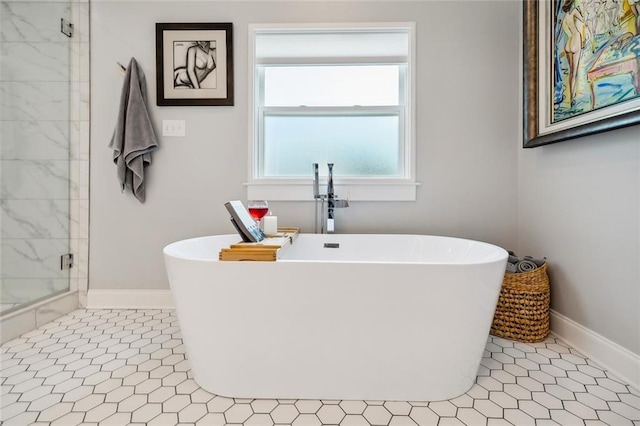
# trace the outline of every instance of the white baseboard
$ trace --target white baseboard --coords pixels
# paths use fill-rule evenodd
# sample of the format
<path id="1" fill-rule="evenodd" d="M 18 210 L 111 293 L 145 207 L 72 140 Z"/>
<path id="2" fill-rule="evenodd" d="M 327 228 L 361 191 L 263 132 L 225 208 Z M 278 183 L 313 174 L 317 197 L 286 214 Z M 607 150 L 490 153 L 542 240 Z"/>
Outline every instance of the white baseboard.
<path id="1" fill-rule="evenodd" d="M 4 343 L 45 324 L 78 309 L 78 291 L 68 291 L 41 301 L 10 313 L 0 316 L 0 345 Z"/>
<path id="2" fill-rule="evenodd" d="M 640 356 L 617 344 L 551 309 L 551 332 L 556 336 L 592 360 L 627 384 L 640 390 Z"/>
<path id="3" fill-rule="evenodd" d="M 173 298 L 170 290 L 146 290 L 140 289 L 132 290 L 118 289 L 116 290 L 89 290 L 87 296 L 87 309 L 103 308 L 120 309 L 175 309 Z"/>

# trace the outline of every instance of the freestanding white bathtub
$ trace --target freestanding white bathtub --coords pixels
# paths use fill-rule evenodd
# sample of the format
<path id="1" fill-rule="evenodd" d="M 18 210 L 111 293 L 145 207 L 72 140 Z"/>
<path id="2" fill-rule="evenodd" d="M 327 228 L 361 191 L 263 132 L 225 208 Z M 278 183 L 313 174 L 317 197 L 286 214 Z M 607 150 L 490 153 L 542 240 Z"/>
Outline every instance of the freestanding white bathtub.
<path id="1" fill-rule="evenodd" d="M 388 400 L 445 400 L 464 394 L 474 383 L 492 320 L 506 264 L 507 251 L 490 244 L 446 237 L 410 235 L 329 235 L 301 234 L 277 262 L 218 262 L 218 250 L 240 240 L 236 234 L 196 238 L 173 243 L 163 248 L 167 272 L 185 345 L 196 382 L 207 391 L 229 397 L 258 398 Z M 340 248 L 324 248 L 324 242 L 339 243 Z"/>

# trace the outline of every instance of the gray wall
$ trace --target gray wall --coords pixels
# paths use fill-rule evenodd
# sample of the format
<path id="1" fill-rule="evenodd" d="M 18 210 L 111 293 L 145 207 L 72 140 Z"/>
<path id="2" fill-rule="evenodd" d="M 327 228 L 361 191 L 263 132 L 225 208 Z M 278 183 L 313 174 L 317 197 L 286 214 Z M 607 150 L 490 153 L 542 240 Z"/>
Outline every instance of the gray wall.
<path id="1" fill-rule="evenodd" d="M 520 253 L 549 257 L 552 308 L 582 325 L 639 354 L 640 350 L 640 146 L 640 130 L 638 126 L 534 149 L 519 151 L 519 197 L 518 232 Z"/>
<path id="2" fill-rule="evenodd" d="M 553 309 L 636 353 L 640 353 L 640 250 L 640 180 L 638 127 L 625 129 L 531 150 L 520 150 L 519 2 L 305 2 L 154 2 L 92 3 L 92 121 L 90 289 L 167 289 L 161 250 L 169 242 L 193 236 L 233 232 L 222 205 L 227 199 L 246 199 L 248 116 L 247 93 L 247 24 L 261 22 L 416 21 L 418 43 L 417 177 L 420 183 L 417 202 L 389 203 L 353 203 L 349 209 L 336 213 L 340 232 L 387 232 L 441 234 L 485 240 L 527 254 L 549 257 Z M 236 105 L 232 107 L 155 107 L 154 22 L 227 22 L 234 22 Z M 130 56 L 135 56 L 148 76 L 151 112 L 158 125 L 162 119 L 186 119 L 187 138 L 163 138 L 148 174 L 147 202 L 142 206 L 130 194 L 120 194 L 108 145 L 116 115 L 122 77 L 116 70 L 116 61 L 127 62 Z M 280 223 L 312 230 L 313 206 L 309 203 L 271 203 Z"/>
<path id="3" fill-rule="evenodd" d="M 483 240 L 507 247 L 516 246 L 517 135 L 518 125 L 518 46 L 519 5 L 515 2 L 274 2 L 94 2 L 91 11 L 92 107 L 90 289 L 168 289 L 161 249 L 169 242 L 195 236 L 234 232 L 222 203 L 230 199 L 246 199 L 248 123 L 247 64 L 247 24 L 270 22 L 301 22 L 416 21 L 418 54 L 417 71 L 417 178 L 420 183 L 416 202 L 356 203 L 337 213 L 337 227 L 341 232 L 442 234 Z M 234 22 L 235 101 L 234 107 L 155 107 L 155 22 Z M 120 193 L 108 146 L 117 113 L 122 77 L 115 66 L 117 61 L 125 63 L 134 55 L 148 77 L 149 106 L 158 129 L 162 119 L 186 119 L 186 138 L 163 138 L 148 170 L 147 202 L 141 205 L 129 194 Z M 308 232 L 313 230 L 313 206 L 311 202 L 272 202 L 272 208 L 277 214 L 281 225 L 300 226 Z"/>

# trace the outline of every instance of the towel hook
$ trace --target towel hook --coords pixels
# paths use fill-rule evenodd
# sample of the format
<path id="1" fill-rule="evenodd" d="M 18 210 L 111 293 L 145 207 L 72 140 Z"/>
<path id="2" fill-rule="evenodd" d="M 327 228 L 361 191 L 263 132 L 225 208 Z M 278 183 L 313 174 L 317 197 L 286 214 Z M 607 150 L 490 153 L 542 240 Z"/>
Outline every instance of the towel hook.
<path id="1" fill-rule="evenodd" d="M 126 67 L 119 62 L 117 62 L 117 65 L 121 74 L 124 75 L 126 72 Z"/>

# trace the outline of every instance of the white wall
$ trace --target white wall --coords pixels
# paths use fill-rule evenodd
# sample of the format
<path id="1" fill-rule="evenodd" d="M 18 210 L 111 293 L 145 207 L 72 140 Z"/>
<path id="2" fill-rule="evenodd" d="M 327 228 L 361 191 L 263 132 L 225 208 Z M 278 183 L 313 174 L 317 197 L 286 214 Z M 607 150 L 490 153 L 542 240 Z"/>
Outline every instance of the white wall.
<path id="1" fill-rule="evenodd" d="M 520 253 L 548 257 L 551 287 L 551 308 L 637 354 L 640 354 L 640 146 L 640 130 L 638 126 L 529 150 L 519 150 L 519 196 L 518 229 Z"/>
<path id="2" fill-rule="evenodd" d="M 417 67 L 417 177 L 420 183 L 417 202 L 385 203 L 356 203 L 336 213 L 338 232 L 422 233 L 452 235 L 488 241 L 509 248 L 516 247 L 518 98 L 519 6 L 517 2 L 182 2 L 92 2 L 91 20 L 92 100 L 90 289 L 168 289 L 161 251 L 166 243 L 194 236 L 234 232 L 222 203 L 230 199 L 246 199 L 248 127 L 247 62 L 247 23 L 298 22 L 416 21 L 418 60 Z M 234 22 L 235 101 L 234 107 L 155 107 L 155 22 Z M 186 119 L 186 138 L 163 138 L 148 170 L 147 202 L 141 206 L 130 194 L 120 193 L 108 144 L 113 130 L 122 81 L 115 62 L 125 63 L 134 55 L 148 77 L 149 107 L 157 125 L 164 119 Z M 307 232 L 313 231 L 313 206 L 311 202 L 271 203 L 277 214 L 281 225 L 300 226 Z"/>

